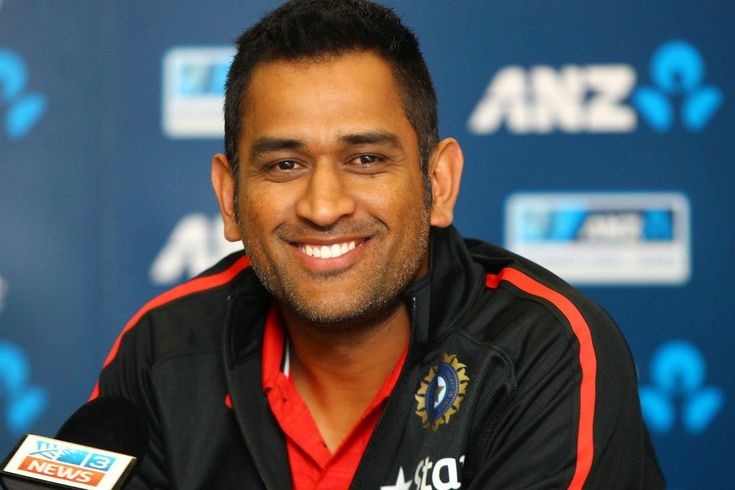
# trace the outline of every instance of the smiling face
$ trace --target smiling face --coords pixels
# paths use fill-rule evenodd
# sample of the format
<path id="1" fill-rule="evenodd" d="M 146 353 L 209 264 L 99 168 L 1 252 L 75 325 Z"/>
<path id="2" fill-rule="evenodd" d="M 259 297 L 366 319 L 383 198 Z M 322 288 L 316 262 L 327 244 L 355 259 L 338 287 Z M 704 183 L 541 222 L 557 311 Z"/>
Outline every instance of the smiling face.
<path id="1" fill-rule="evenodd" d="M 242 135 L 239 145 L 240 162 L 237 230 L 259 278 L 278 300 L 290 306 L 299 316 L 316 323 L 334 323 L 378 314 L 396 305 L 396 298 L 405 287 L 426 272 L 430 213 L 423 201 L 423 185 L 417 136 L 405 115 L 390 66 L 378 56 L 369 52 L 355 52 L 318 61 L 275 61 L 255 68 L 248 88 Z"/>

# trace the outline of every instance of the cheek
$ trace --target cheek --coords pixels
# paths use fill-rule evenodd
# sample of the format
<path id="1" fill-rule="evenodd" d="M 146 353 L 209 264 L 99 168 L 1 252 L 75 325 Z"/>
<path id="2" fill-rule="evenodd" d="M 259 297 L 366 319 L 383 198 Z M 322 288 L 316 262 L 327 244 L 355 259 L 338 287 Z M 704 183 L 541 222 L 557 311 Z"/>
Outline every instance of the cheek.
<path id="1" fill-rule="evenodd" d="M 262 233 L 272 221 L 274 224 L 283 214 L 284 209 L 289 205 L 284 194 L 275 189 L 270 186 L 258 185 L 247 186 L 245 191 L 241 193 L 239 204 L 241 217 L 246 222 L 251 226 L 256 225 Z"/>
<path id="2" fill-rule="evenodd" d="M 245 248 L 250 250 L 263 248 L 259 245 L 263 237 L 267 235 L 269 226 L 268 219 L 267 204 L 257 197 L 251 194 L 246 193 L 242 193 L 239 202 L 239 222 L 240 230 Z"/>
<path id="3" fill-rule="evenodd" d="M 385 181 L 375 181 L 365 192 L 361 193 L 360 201 L 364 203 L 377 212 L 390 217 L 394 221 L 420 214 L 424 199 L 424 190 L 421 178 L 401 176 L 402 177 Z"/>

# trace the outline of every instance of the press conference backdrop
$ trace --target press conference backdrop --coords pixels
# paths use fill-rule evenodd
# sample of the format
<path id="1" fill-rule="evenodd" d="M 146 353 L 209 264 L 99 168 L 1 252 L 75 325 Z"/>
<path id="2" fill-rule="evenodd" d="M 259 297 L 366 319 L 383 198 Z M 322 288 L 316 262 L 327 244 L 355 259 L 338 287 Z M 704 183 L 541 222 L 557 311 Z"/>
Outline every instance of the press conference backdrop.
<path id="1" fill-rule="evenodd" d="M 605 1 L 589 2 L 389 1 L 419 36 L 439 94 L 441 134 L 459 138 L 467 160 L 455 222 L 461 232 L 506 246 L 544 264 L 600 302 L 620 324 L 638 367 L 642 409 L 671 489 L 735 488 L 733 472 L 735 401 L 732 353 L 735 342 L 735 243 L 734 86 L 735 3 L 727 1 Z M 105 355 L 128 318 L 147 300 L 188 278 L 236 247 L 223 241 L 208 176 L 210 155 L 222 149 L 222 86 L 236 36 L 279 2 L 219 0 L 197 2 L 0 0 L 0 452 L 4 453 L 27 431 L 49 435 L 89 395 Z"/>

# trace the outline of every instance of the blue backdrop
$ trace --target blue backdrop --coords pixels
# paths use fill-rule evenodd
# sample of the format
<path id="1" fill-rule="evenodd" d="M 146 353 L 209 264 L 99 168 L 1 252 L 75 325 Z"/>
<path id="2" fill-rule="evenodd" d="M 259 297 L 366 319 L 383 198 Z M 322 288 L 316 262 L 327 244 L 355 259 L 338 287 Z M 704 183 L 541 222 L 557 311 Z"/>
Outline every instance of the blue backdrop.
<path id="1" fill-rule="evenodd" d="M 505 245 L 535 259 L 581 287 L 616 318 L 628 340 L 639 370 L 643 410 L 671 488 L 735 488 L 735 477 L 727 469 L 735 452 L 732 361 L 734 310 L 735 192 L 733 109 L 735 67 L 727 48 L 735 42 L 735 3 L 722 1 L 510 2 L 482 1 L 430 2 L 388 1 L 418 34 L 439 94 L 441 134 L 459 138 L 467 160 L 456 222 L 461 232 Z M 232 248 L 223 241 L 209 184 L 210 155 L 222 149 L 221 91 L 234 37 L 280 2 L 217 0 L 194 2 L 0 0 L 0 453 L 6 453 L 24 431 L 52 435 L 63 420 L 87 398 L 106 353 L 125 322 L 146 300 L 191 276 Z"/>

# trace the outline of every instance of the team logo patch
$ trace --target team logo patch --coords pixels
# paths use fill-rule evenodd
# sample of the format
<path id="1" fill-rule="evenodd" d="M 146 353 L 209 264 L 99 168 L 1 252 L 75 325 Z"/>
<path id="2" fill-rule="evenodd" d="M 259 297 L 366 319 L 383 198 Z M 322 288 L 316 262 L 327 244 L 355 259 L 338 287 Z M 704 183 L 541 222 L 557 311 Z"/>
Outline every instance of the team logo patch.
<path id="1" fill-rule="evenodd" d="M 417 401 L 417 409 L 415 413 L 421 418 L 423 427 L 435 431 L 442 425 L 448 423 L 452 415 L 459 411 L 461 402 L 464 397 L 469 378 L 466 374 L 466 365 L 459 362 L 455 354 L 445 354 L 438 364 L 431 367 L 428 373 L 423 379 L 415 397 Z"/>

